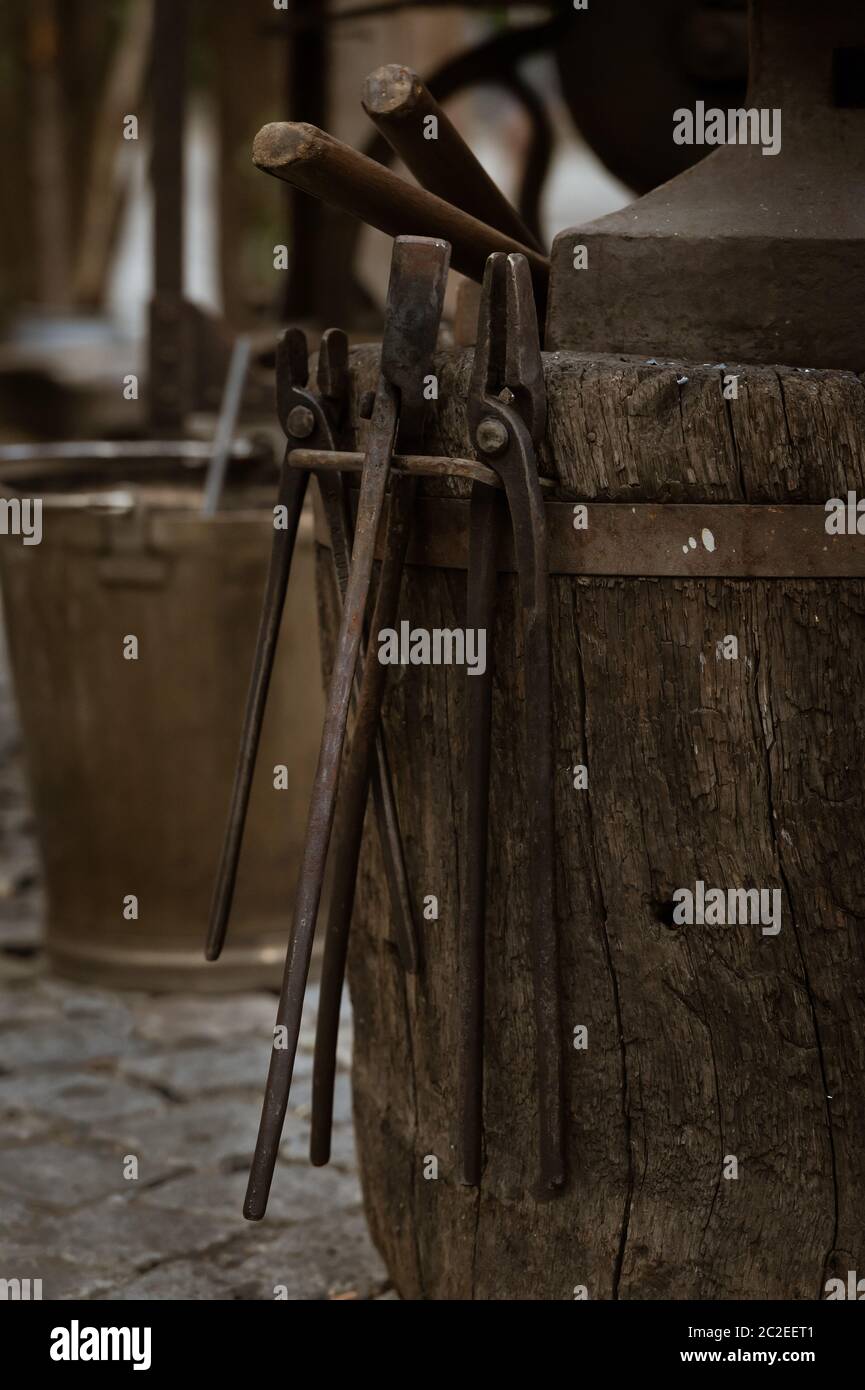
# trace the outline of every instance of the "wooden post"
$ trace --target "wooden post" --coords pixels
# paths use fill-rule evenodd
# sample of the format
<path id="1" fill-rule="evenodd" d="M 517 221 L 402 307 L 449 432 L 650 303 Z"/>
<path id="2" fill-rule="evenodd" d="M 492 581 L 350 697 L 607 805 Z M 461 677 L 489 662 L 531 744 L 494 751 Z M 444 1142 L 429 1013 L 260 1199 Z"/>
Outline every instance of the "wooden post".
<path id="1" fill-rule="evenodd" d="M 865 1266 L 865 967 L 863 955 L 865 824 L 860 730 L 865 722 L 865 587 L 862 580 L 663 580 L 556 577 L 553 582 L 558 909 L 568 1128 L 568 1183 L 560 1198 L 539 1204 L 532 1194 L 536 1127 L 527 882 L 522 701 L 532 698 L 531 674 L 522 668 L 513 576 L 499 577 L 488 881 L 484 1175 L 480 1191 L 457 1185 L 453 1144 L 457 1111 L 456 933 L 464 766 L 462 671 L 420 666 L 393 668 L 385 721 L 408 863 L 422 929 L 423 973 L 408 979 L 399 968 L 375 833 L 368 833 L 349 964 L 355 1026 L 355 1114 L 366 1205 L 374 1236 L 403 1297 L 436 1299 L 818 1299 L 827 1279 Z M 549 419 L 544 467 L 584 500 L 820 503 L 865 487 L 865 386 L 850 373 L 649 363 L 562 353 L 548 360 Z M 676 926 L 672 895 L 702 880 L 707 887 L 779 889 L 782 930 L 769 936 L 758 926 Z M 455 627 L 465 622 L 465 574 L 441 569 L 409 568 L 400 611 L 416 626 Z M 439 364 L 439 453 L 470 454 L 464 410 L 470 359 L 453 353 Z M 335 633 L 335 603 L 321 563 L 322 614 L 327 637 Z M 374 381 L 374 353 L 354 354 L 359 393 Z M 738 399 L 724 399 L 723 378 L 736 375 Z"/>

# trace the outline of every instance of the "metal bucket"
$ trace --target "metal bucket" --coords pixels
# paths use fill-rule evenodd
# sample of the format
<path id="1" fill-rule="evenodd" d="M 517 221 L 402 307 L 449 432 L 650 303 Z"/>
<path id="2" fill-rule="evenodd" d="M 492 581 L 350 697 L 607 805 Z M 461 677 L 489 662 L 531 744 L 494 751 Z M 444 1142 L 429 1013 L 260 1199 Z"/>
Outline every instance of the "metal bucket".
<path id="1" fill-rule="evenodd" d="M 82 496 L 65 476 L 58 494 L 56 471 L 23 479 L 17 468 L 17 495 L 44 498 L 42 543 L 27 545 L 11 534 L 0 538 L 0 566 L 10 654 L 46 879 L 48 956 L 55 972 L 90 983 L 146 989 L 233 990 L 278 983 L 321 721 L 311 525 L 301 525 L 251 801 L 229 940 L 219 963 L 204 962 L 203 943 L 224 826 L 272 534 L 272 489 L 227 493 L 225 510 L 203 519 L 198 488 L 163 482 L 105 483 Z"/>

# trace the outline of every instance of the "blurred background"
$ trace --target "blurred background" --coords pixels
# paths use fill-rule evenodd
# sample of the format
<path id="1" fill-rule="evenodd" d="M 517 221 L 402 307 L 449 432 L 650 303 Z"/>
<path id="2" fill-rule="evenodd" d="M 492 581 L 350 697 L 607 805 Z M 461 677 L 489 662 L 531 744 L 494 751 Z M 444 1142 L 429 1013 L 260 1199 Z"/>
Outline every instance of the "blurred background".
<path id="1" fill-rule="evenodd" d="M 117 374 L 144 369 L 148 305 L 154 286 L 150 38 L 153 31 L 153 0 L 6 0 L 0 20 L 0 129 L 4 172 L 4 214 L 0 231 L 0 421 L 5 432 L 27 430 L 42 437 L 130 430 L 130 413 L 117 398 Z M 358 4 L 360 0 L 296 0 L 277 10 L 270 1 L 190 0 L 184 83 L 183 270 L 185 295 L 238 330 L 274 325 L 290 317 L 331 322 L 373 331 L 386 280 L 390 241 L 372 229 L 351 229 L 357 247 L 353 265 L 343 263 L 345 230 L 333 234 L 332 218 L 308 199 L 299 200 L 255 170 L 249 157 L 254 134 L 267 120 L 306 119 L 360 148 L 372 133 L 360 104 L 361 80 L 382 61 L 400 61 L 428 77 L 505 30 L 539 26 L 556 7 L 474 8 Z M 549 121 L 553 147 L 540 194 L 540 219 L 546 234 L 622 205 L 630 195 L 582 141 L 562 97 L 553 52 L 529 53 L 520 66 L 521 78 Z M 447 105 L 453 120 L 506 191 L 517 198 L 533 131 L 525 104 L 504 87 L 468 81 Z M 289 269 L 275 272 L 273 247 L 289 247 Z M 171 22 L 170 45 L 182 42 L 182 4 Z M 138 117 L 137 139 L 120 138 L 126 115 Z"/>
<path id="2" fill-rule="evenodd" d="M 7 0 L 0 17 L 0 137 L 5 174 L 0 229 L 0 488 L 44 496 L 51 520 L 41 546 L 29 548 L 6 536 L 0 546 L 4 607 L 48 891 L 48 937 L 55 967 L 120 983 L 159 984 L 161 952 L 204 988 L 229 986 L 228 967 L 205 971 L 197 947 L 218 850 L 268 551 L 268 521 L 281 445 L 274 409 L 272 352 L 286 322 L 303 324 L 313 350 L 322 329 L 336 323 L 356 341 L 378 336 L 390 258 L 390 238 L 258 172 L 250 158 L 255 131 L 272 119 L 306 119 L 383 162 L 395 159 L 360 107 L 363 78 L 383 62 L 401 61 L 429 81 L 471 147 L 545 242 L 560 228 L 623 205 L 632 195 L 619 173 L 638 188 L 656 176 L 622 153 L 598 78 L 625 0 L 611 0 L 586 46 L 571 7 L 385 0 L 99 0 Z M 237 902 L 241 933 L 248 919 L 266 983 L 275 978 L 315 757 L 320 700 L 308 517 L 301 534 L 277 678 L 261 762 L 289 767 L 291 787 L 274 808 L 273 787 L 258 777 Z M 164 677 L 160 690 L 117 673 L 116 628 L 147 631 Z M 121 948 L 114 904 L 131 879 L 149 886 L 148 957 L 136 923 Z M 1 881 L 8 899 L 16 882 L 38 880 L 37 860 L 13 817 L 5 847 L 28 861 Z M 232 446 L 214 516 L 198 515 L 220 437 Z M 239 400 L 231 405 L 230 368 L 240 349 L 250 351 Z M 629 100 L 627 55 L 614 101 Z M 452 274 L 445 317 L 452 320 L 459 277 Z M 581 135 L 586 123 L 611 172 Z"/>

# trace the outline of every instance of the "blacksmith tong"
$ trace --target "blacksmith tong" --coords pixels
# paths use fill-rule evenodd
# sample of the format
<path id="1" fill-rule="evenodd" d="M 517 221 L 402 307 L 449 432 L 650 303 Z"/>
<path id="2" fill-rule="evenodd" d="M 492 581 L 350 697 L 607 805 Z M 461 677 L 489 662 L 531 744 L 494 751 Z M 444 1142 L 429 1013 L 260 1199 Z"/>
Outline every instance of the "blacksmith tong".
<path id="1" fill-rule="evenodd" d="M 278 343 L 276 361 L 277 409 L 287 442 L 274 517 L 274 537 L 226 831 L 212 905 L 206 952 L 207 960 L 218 960 L 226 938 L 258 748 L 299 522 L 310 471 L 291 467 L 291 453 L 300 445 L 329 453 L 350 446 L 348 340 L 343 330 L 329 329 L 322 337 L 317 366 L 317 390 L 310 389 L 307 341 L 299 328 L 289 328 Z M 375 741 L 375 762 L 372 772 L 373 799 L 390 889 L 396 936 L 404 968 L 412 972 L 418 966 L 415 930 L 384 738 L 379 729 Z M 349 572 L 353 528 L 342 474 L 322 469 L 316 476 L 331 539 L 331 550 L 340 596 L 344 597 Z"/>
<path id="2" fill-rule="evenodd" d="M 534 1002 L 539 1133 L 539 1195 L 548 1195 L 564 1182 L 562 1043 L 560 1022 L 557 936 L 554 897 L 554 843 L 551 660 L 548 602 L 548 546 L 537 458 L 546 420 L 546 403 L 536 310 L 528 264 L 521 254 L 495 253 L 488 258 L 484 277 L 468 409 L 469 423 L 480 456 L 502 483 L 511 521 L 522 617 L 531 918 L 530 928 Z M 478 1186 L 481 1177 L 484 998 L 484 932 L 493 669 L 489 655 L 484 675 L 467 675 L 467 770 L 464 866 L 461 899 L 459 992 L 461 1077 L 460 1082 L 459 1164 L 462 1182 Z M 470 542 L 466 626 L 488 633 L 488 654 L 493 623 L 500 491 L 475 481 L 470 502 Z"/>
<path id="3" fill-rule="evenodd" d="M 376 539 L 383 513 L 397 434 L 412 441 L 421 438 L 428 409 L 426 388 L 438 335 L 450 256 L 448 243 L 434 238 L 398 237 L 394 243 L 378 384 L 369 429 L 357 509 L 353 552 L 347 581 L 305 843 L 261 1119 L 244 1207 L 248 1219 L 260 1219 L 264 1214 L 277 1157 L 295 1061 L 314 934 L 335 812 L 350 701 L 361 644 L 364 616 L 371 583 Z M 391 496 L 383 562 L 372 623 L 373 633 L 386 624 L 386 613 L 394 611 L 407 541 L 415 479 L 398 479 Z M 359 730 L 364 757 L 366 742 L 376 730 L 381 697 L 380 665 L 372 652 L 365 663 L 353 744 L 357 745 Z"/>

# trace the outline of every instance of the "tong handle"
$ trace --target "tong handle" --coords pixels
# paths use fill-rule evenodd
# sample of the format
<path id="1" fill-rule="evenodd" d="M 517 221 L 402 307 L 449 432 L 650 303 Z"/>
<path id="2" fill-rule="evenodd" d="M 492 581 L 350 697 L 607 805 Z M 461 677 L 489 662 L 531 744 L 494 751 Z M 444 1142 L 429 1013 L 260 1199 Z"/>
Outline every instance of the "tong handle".
<path id="1" fill-rule="evenodd" d="M 297 533 L 309 474 L 290 466 L 287 449 L 284 460 L 277 503 L 285 508 L 286 527 L 275 529 L 237 762 L 227 825 L 212 903 L 205 954 L 208 961 L 217 961 L 224 945 L 234 894 L 243 836 L 256 761 Z"/>
<path id="2" fill-rule="evenodd" d="M 480 482 L 472 488 L 470 508 L 470 550 L 468 576 L 466 627 L 486 633 L 487 661 L 484 673 L 466 675 L 466 770 L 464 816 L 465 854 L 462 874 L 458 961 L 459 1047 L 460 1051 L 458 1146 L 459 1181 L 468 1186 L 479 1186 L 482 1168 L 483 1050 L 485 977 L 485 931 L 489 796 L 492 721 L 493 653 L 492 633 L 495 610 L 497 539 L 500 493 Z"/>
<path id="3" fill-rule="evenodd" d="M 331 904 L 322 965 L 314 1060 L 310 1154 L 312 1164 L 319 1167 L 329 1162 L 339 1019 L 365 813 L 385 687 L 386 667 L 378 660 L 373 641 L 364 664 L 350 751 L 340 779 L 340 815 L 337 833 L 339 853 L 331 887 Z M 406 477 L 394 480 L 389 499 L 385 552 L 370 626 L 373 636 L 395 624 L 406 551 L 410 535 L 418 483 L 416 478 Z M 378 738 L 378 756 L 384 755 L 384 742 Z"/>
<path id="4" fill-rule="evenodd" d="M 291 939 L 287 955 L 261 1118 L 243 1212 L 249 1220 L 263 1217 L 277 1159 L 293 1074 L 314 937 L 335 810 L 350 699 L 362 637 L 363 622 L 373 570 L 376 537 L 383 510 L 403 397 L 417 408 L 414 396 L 421 379 L 421 353 L 433 350 L 442 310 L 451 247 L 439 240 L 398 237 L 393 251 L 381 359 L 381 374 L 368 436 L 359 500 L 351 569 L 348 579 L 329 691 L 319 758 L 310 805 L 304 851 L 297 888 Z"/>

